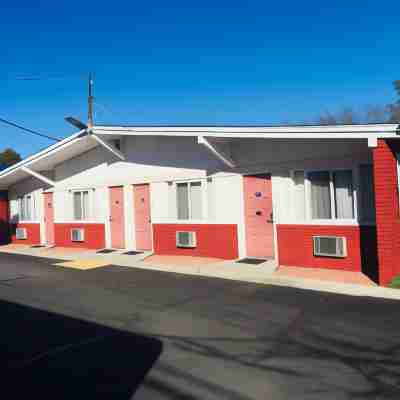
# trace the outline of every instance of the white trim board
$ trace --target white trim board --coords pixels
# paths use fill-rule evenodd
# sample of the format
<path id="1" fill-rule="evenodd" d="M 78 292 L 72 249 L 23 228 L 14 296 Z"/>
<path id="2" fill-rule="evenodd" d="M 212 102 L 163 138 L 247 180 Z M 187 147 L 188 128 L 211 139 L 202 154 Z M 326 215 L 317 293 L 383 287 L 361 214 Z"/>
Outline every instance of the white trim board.
<path id="1" fill-rule="evenodd" d="M 396 124 L 366 124 L 362 125 L 333 125 L 321 126 L 317 125 L 307 126 L 291 126 L 229 127 L 190 127 L 168 126 L 142 127 L 94 126 L 92 130 L 94 133 L 104 135 L 134 135 L 138 136 L 142 135 L 171 136 L 192 136 L 196 137 L 201 136 L 235 138 L 253 138 L 320 139 L 369 139 L 390 137 L 395 138 L 400 134 L 400 127 Z M 375 143 L 371 141 L 371 146 Z"/>

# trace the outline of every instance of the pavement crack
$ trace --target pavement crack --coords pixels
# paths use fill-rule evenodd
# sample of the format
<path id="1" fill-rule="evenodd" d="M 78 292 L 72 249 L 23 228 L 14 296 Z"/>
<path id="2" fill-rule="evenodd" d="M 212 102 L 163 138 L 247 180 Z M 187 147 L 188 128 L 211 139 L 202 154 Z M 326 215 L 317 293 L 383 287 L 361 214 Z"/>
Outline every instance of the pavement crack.
<path id="1" fill-rule="evenodd" d="M 8 367 L 11 369 L 20 369 L 40 360 L 60 354 L 73 349 L 100 341 L 106 338 L 113 336 L 113 334 L 108 334 L 110 335 L 105 335 L 93 337 L 80 341 L 76 343 L 69 343 L 65 345 L 56 347 L 48 351 L 40 353 L 26 360 L 19 362 L 13 364 Z"/>
<path id="2" fill-rule="evenodd" d="M 32 278 L 33 277 L 28 275 L 26 276 L 23 275 L 23 276 L 14 277 L 14 278 L 0 280 L 0 284 L 7 286 L 11 286 L 8 284 L 11 283 L 15 281 L 24 279 L 28 278 Z"/>

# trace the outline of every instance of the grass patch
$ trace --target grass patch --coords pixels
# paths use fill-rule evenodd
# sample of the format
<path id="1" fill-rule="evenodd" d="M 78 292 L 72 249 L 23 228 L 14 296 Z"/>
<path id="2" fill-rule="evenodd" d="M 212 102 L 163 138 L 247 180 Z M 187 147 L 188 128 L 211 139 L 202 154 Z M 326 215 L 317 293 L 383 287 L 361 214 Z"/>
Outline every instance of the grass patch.
<path id="1" fill-rule="evenodd" d="M 392 288 L 400 289 L 400 275 L 397 276 L 390 282 L 389 287 Z"/>

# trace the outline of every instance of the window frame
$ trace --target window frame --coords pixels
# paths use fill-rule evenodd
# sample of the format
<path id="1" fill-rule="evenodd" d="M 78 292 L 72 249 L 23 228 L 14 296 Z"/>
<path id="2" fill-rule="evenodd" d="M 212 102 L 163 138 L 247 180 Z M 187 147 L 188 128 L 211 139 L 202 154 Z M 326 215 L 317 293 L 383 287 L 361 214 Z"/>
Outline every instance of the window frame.
<path id="1" fill-rule="evenodd" d="M 92 190 L 88 188 L 89 189 L 74 189 L 70 191 L 71 193 L 71 197 L 72 217 L 72 221 L 77 222 L 87 222 L 91 221 L 92 215 Z M 81 206 L 81 214 L 83 217 L 83 193 L 84 193 L 86 192 L 88 193 L 87 212 L 84 219 L 76 219 L 75 216 L 75 203 L 74 199 L 75 193 L 81 193 L 80 208 Z"/>
<path id="2" fill-rule="evenodd" d="M 207 182 L 203 179 L 192 179 L 188 180 L 177 181 L 173 182 L 175 194 L 176 204 L 175 210 L 176 216 L 176 220 L 183 223 L 186 222 L 195 221 L 204 222 L 207 218 L 207 208 L 208 204 L 207 203 L 208 200 L 207 195 Z M 179 184 L 186 184 L 188 188 L 188 219 L 180 219 L 178 215 L 178 194 L 177 188 Z M 202 213 L 201 219 L 192 219 L 192 214 L 191 196 L 190 185 L 193 183 L 200 183 L 201 203 L 201 215 Z"/>
<path id="3" fill-rule="evenodd" d="M 35 196 L 31 193 L 23 195 L 17 197 L 17 201 L 18 221 L 21 222 L 37 222 L 36 219 L 36 207 Z M 27 199 L 30 198 L 30 218 L 22 218 L 22 216 L 26 217 L 27 216 L 22 214 L 27 214 L 26 213 L 27 208 L 26 207 Z M 22 211 L 24 207 L 24 213 Z"/>
<path id="4" fill-rule="evenodd" d="M 358 203 L 357 199 L 358 181 L 358 174 L 359 169 L 356 167 L 344 167 L 340 168 L 316 168 L 304 170 L 305 175 L 306 199 L 306 213 L 308 220 L 315 224 L 355 224 L 358 220 Z M 312 184 L 308 175 L 314 172 L 328 172 L 329 174 L 330 201 L 331 211 L 331 218 L 322 219 L 314 218 L 312 216 L 311 186 Z M 336 198 L 334 182 L 334 173 L 340 171 L 351 171 L 352 175 L 352 197 L 354 218 L 337 218 L 336 207 Z"/>
<path id="5" fill-rule="evenodd" d="M 298 224 L 325 225 L 355 225 L 366 224 L 359 221 L 359 206 L 358 191 L 360 190 L 359 183 L 359 176 L 360 170 L 359 165 L 351 165 L 351 166 L 331 168 L 333 167 L 297 168 L 290 169 L 291 188 L 292 188 L 290 193 L 294 194 L 295 187 L 294 184 L 294 173 L 304 172 L 304 193 L 305 199 L 304 203 L 305 207 L 303 220 L 297 219 L 294 212 L 291 213 L 291 223 Z M 312 217 L 311 184 L 312 184 L 309 178 L 309 174 L 315 172 L 324 172 L 324 171 L 329 173 L 329 184 L 331 203 L 331 219 L 318 219 Z M 352 171 L 352 191 L 354 218 L 336 218 L 336 202 L 334 182 L 334 173 L 340 171 Z"/>

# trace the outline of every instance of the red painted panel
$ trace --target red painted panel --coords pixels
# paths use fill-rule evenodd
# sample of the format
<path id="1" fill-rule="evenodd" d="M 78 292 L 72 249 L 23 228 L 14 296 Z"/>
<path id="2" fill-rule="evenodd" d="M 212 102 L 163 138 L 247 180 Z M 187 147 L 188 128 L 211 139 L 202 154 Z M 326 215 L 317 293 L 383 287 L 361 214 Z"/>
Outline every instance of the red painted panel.
<path id="1" fill-rule="evenodd" d="M 393 277 L 400 274 L 400 229 L 399 206 L 399 198 L 397 178 L 397 166 L 396 153 L 400 152 L 400 146 L 397 141 L 380 139 L 378 142 L 378 147 L 373 149 L 374 172 L 377 234 L 378 250 L 379 278 L 380 285 L 387 285 L 391 281 Z"/>
<path id="2" fill-rule="evenodd" d="M 135 228 L 136 248 L 139 250 L 151 250 L 152 248 L 151 228 L 150 203 L 150 195 L 149 184 L 143 184 L 141 185 L 134 185 L 134 199 L 135 221 Z"/>
<path id="3" fill-rule="evenodd" d="M 54 243 L 54 210 L 53 197 L 53 193 L 49 192 L 50 193 L 45 193 L 43 194 L 44 204 L 44 212 L 45 232 L 45 236 L 46 244 L 49 245 L 53 245 Z"/>
<path id="4" fill-rule="evenodd" d="M 16 224 L 12 224 L 11 229 L 11 242 L 14 243 L 18 244 L 35 245 L 40 244 L 41 240 L 40 239 L 40 223 L 18 223 Z M 27 239 L 25 240 L 17 240 L 15 236 L 16 228 L 26 228 L 27 232 Z"/>
<path id="5" fill-rule="evenodd" d="M 333 226 L 321 225 L 277 225 L 277 234 L 279 258 L 280 265 L 335 269 L 341 269 L 351 271 L 362 271 L 361 258 L 360 233 L 360 227 L 356 226 L 341 226 L 337 225 Z M 343 258 L 323 257 L 313 255 L 313 237 L 318 235 L 337 236 L 342 236 L 346 237 L 347 247 L 347 257 Z"/>
<path id="6" fill-rule="evenodd" d="M 82 224 L 78 223 L 54 223 L 55 233 L 55 246 L 66 247 L 84 248 L 95 249 L 100 249 L 105 247 L 105 228 L 104 224 L 90 223 L 86 223 Z M 81 228 L 85 230 L 84 237 L 84 242 L 73 242 L 71 239 L 71 228 Z"/>
<path id="7" fill-rule="evenodd" d="M 153 236 L 154 250 L 155 254 L 212 257 L 224 259 L 233 259 L 238 258 L 238 250 L 237 225 L 217 224 L 153 224 Z M 192 231 L 196 232 L 197 240 L 197 248 L 176 248 L 176 231 Z"/>
<path id="8" fill-rule="evenodd" d="M 124 215 L 124 205 L 123 186 L 119 187 L 109 187 L 110 201 L 110 217 L 111 239 L 111 248 L 125 248 Z"/>
<path id="9" fill-rule="evenodd" d="M 0 244 L 5 244 L 9 243 L 10 239 L 9 220 L 9 209 L 8 192 L 6 191 L 0 191 Z"/>
<path id="10" fill-rule="evenodd" d="M 272 196 L 271 175 L 253 175 L 244 177 L 244 200 L 245 212 L 246 242 L 247 256 L 252 257 L 273 257 L 274 253 L 274 240 L 272 216 Z"/>

